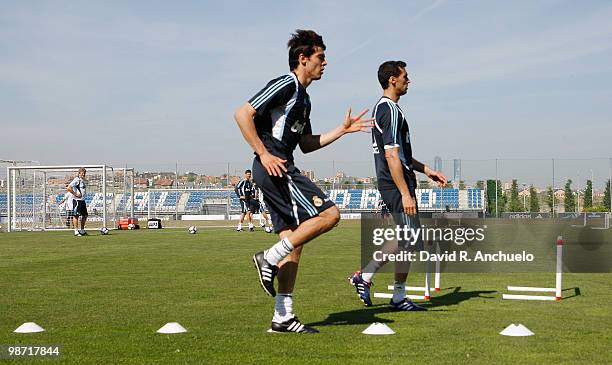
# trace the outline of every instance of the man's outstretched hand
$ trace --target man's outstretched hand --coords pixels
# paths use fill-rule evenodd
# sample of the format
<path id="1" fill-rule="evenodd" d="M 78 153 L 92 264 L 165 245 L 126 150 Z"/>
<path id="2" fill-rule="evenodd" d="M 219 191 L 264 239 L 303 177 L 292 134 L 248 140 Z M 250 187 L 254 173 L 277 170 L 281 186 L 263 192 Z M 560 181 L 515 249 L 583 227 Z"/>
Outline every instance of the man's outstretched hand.
<path id="1" fill-rule="evenodd" d="M 365 132 L 369 132 L 373 125 L 374 118 L 362 119 L 363 115 L 368 112 L 368 109 L 364 109 L 360 114 L 355 117 L 351 117 L 351 108 L 349 107 L 342 125 L 344 133 L 352 133 L 360 131 Z"/>
<path id="2" fill-rule="evenodd" d="M 445 175 L 440 172 L 433 170 L 428 168 L 425 172 L 428 177 L 433 181 L 437 183 L 438 186 L 442 187 L 446 185 L 448 181 Z"/>

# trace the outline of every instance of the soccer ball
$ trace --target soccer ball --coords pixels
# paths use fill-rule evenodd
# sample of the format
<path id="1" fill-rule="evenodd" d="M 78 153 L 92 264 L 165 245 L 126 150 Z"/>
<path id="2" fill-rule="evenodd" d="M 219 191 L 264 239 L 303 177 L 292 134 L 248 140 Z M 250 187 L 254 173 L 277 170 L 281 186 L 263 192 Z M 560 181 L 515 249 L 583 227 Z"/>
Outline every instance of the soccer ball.
<path id="1" fill-rule="evenodd" d="M 135 228 L 135 224 L 131 223 L 129 224 L 128 225 L 128 230 L 134 230 Z"/>
<path id="2" fill-rule="evenodd" d="M 191 234 L 196 234 L 197 232 L 197 227 L 195 226 L 191 226 L 188 228 L 188 232 Z"/>
<path id="3" fill-rule="evenodd" d="M 109 234 L 109 229 L 105 227 L 103 227 L 100 229 L 100 233 L 103 235 L 105 235 Z"/>

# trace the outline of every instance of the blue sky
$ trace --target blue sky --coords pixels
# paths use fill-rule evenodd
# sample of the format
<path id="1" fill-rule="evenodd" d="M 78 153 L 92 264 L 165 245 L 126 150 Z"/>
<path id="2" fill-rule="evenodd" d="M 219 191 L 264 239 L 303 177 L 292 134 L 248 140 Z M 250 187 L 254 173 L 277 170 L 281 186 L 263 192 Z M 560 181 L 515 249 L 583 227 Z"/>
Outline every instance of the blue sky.
<path id="1" fill-rule="evenodd" d="M 405 59 L 413 84 L 400 103 L 409 118 L 415 157 L 432 164 L 436 154 L 447 160 L 462 158 L 465 175 L 494 175 L 494 159 L 543 159 L 536 161 L 505 161 L 500 177 L 545 184 L 551 177 L 550 158 L 571 159 L 557 165 L 556 178 L 595 176 L 596 180 L 608 177 L 612 132 L 612 6 L 609 2 L 543 1 L 492 2 L 488 1 L 336 2 L 332 1 L 284 2 L 153 2 L 1 1 L 0 8 L 0 127 L 3 137 L 0 146 L 0 159 L 33 159 L 44 164 L 101 163 L 135 166 L 141 170 L 172 169 L 178 160 L 181 169 L 220 174 L 229 161 L 234 171 L 249 165 L 250 153 L 232 118 L 233 111 L 274 77 L 288 72 L 286 42 L 294 28 L 314 29 L 325 37 L 329 64 L 323 78 L 308 88 L 313 103 L 312 120 L 314 133 L 327 131 L 340 123 L 347 106 L 357 109 L 373 106 L 381 92 L 375 76 L 378 65 L 388 59 Z M 353 175 L 374 175 L 369 134 L 349 135 L 324 150 L 305 156 L 296 151 L 298 167 L 316 170 L 319 175 L 330 175 L 333 167 Z"/>

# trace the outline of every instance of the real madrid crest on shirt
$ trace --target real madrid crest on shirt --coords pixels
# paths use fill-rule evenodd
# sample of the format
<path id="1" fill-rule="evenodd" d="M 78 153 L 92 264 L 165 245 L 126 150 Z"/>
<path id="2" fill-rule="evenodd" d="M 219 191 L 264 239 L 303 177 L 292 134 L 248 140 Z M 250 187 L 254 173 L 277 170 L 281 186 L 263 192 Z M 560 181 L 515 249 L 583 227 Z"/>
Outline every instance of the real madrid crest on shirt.
<path id="1" fill-rule="evenodd" d="M 315 207 L 321 207 L 323 205 L 324 201 L 319 197 L 315 195 L 315 196 L 312 197 L 313 203 Z"/>

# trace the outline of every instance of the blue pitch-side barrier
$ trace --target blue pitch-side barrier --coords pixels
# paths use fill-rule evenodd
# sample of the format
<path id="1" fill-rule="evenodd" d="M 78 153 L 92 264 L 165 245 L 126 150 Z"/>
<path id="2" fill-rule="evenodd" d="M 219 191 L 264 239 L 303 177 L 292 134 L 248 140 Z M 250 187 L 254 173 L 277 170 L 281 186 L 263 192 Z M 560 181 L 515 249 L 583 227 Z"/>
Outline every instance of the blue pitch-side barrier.
<path id="1" fill-rule="evenodd" d="M 202 207 L 203 203 L 223 205 L 229 199 L 232 210 L 238 210 L 240 206 L 238 196 L 232 191 L 171 191 L 165 192 L 156 191 L 152 192 L 134 192 L 134 199 L 135 211 L 144 212 L 148 210 L 149 200 L 151 200 L 152 208 L 161 211 L 175 211 L 177 207 L 180 212 L 192 212 L 199 211 Z M 485 206 L 484 190 L 468 188 L 467 190 L 435 188 L 433 189 L 417 189 L 417 200 L 419 207 L 422 211 L 449 210 L 465 210 L 483 211 Z M 341 210 L 376 210 L 379 205 L 380 194 L 376 189 L 335 189 L 324 192 Z M 17 194 L 16 199 L 21 209 L 29 209 L 38 204 L 42 205 L 41 197 L 30 194 Z M 120 198 L 117 205 L 117 210 L 124 210 L 131 197 L 130 193 L 118 194 Z M 87 193 L 86 202 L 90 205 L 93 201 L 97 206 L 102 200 L 102 193 L 91 194 Z M 7 195 L 0 193 L 0 214 L 6 214 L 7 206 Z M 63 193 L 49 196 L 49 201 L 57 203 L 63 198 Z M 187 199 L 182 199 L 184 194 L 188 194 Z"/>

